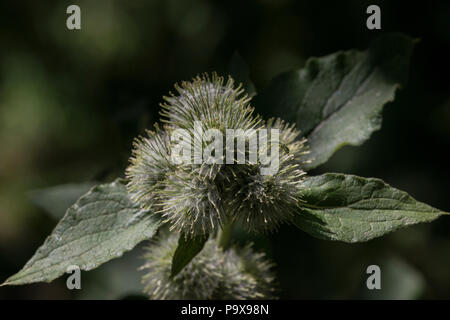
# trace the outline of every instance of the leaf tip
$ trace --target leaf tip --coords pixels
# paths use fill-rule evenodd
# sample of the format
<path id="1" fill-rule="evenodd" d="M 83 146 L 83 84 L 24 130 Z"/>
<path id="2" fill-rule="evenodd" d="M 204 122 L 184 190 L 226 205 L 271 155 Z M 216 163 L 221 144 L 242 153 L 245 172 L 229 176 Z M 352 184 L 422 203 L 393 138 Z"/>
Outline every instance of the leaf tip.
<path id="1" fill-rule="evenodd" d="M 11 285 L 11 281 L 10 283 L 7 279 L 5 282 L 1 283 L 0 282 L 0 287 L 2 287 L 6 286 Z"/>

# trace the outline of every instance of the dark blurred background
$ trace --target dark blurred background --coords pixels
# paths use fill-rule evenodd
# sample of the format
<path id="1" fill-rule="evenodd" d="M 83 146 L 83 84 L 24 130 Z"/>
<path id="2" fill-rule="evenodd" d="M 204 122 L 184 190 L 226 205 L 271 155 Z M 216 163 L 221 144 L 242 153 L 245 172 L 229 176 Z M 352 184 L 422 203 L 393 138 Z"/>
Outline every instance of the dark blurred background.
<path id="1" fill-rule="evenodd" d="M 233 53 L 237 51 L 248 64 L 252 80 L 260 91 L 278 73 L 303 66 L 305 59 L 352 48 L 364 49 L 376 37 L 388 32 L 401 32 L 421 40 L 413 54 L 408 86 L 398 92 L 395 102 L 388 104 L 383 113 L 383 128 L 361 147 L 346 147 L 334 155 L 330 162 L 310 174 L 330 171 L 377 177 L 444 211 L 450 210 L 450 2 L 350 1 L 220 1 L 184 0 L 123 1 L 113 0 L 79 1 L 8 1 L 0 1 L 0 282 L 18 271 L 31 256 L 57 223 L 57 215 L 33 204 L 31 191 L 57 185 L 90 181 L 109 181 L 123 172 L 130 154 L 132 138 L 158 120 L 159 103 L 177 81 L 190 79 L 198 73 L 214 71 L 224 74 Z M 415 226 L 367 243 L 351 245 L 317 240 L 288 225 L 269 238 L 255 238 L 256 245 L 275 261 L 281 299 L 321 298 L 450 299 L 450 219 L 444 217 L 431 224 Z M 139 297 L 139 274 L 134 270 L 141 262 L 139 248 L 123 257 L 83 275 L 81 291 L 67 291 L 64 277 L 52 283 L 0 288 L 0 298 L 54 299 L 93 298 L 101 299 Z M 382 271 L 382 290 L 376 292 L 365 290 L 366 269 L 369 264 L 379 264 Z M 371 31 L 366 28 L 366 9 L 369 4 L 379 4 L 382 14 L 382 31 Z M 66 29 L 66 7 L 71 4 L 79 4 L 82 14 L 80 32 Z"/>

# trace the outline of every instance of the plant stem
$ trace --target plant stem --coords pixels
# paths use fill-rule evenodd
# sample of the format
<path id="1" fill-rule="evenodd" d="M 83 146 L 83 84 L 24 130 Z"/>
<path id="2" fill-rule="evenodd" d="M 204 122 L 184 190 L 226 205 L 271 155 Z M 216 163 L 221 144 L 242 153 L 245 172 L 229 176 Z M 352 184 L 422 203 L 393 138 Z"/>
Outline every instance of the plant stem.
<path id="1" fill-rule="evenodd" d="M 230 223 L 225 224 L 218 234 L 219 247 L 221 247 L 224 251 L 228 249 L 231 245 L 231 236 L 233 228 L 233 222 L 228 222 Z"/>

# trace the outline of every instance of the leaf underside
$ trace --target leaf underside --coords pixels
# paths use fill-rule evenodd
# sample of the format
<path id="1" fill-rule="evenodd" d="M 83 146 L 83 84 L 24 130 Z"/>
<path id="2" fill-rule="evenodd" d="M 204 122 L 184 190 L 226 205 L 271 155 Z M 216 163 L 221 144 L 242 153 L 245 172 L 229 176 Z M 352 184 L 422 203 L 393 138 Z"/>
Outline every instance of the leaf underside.
<path id="1" fill-rule="evenodd" d="M 306 178 L 302 195 L 302 209 L 295 218 L 294 222 L 299 228 L 312 235 L 321 239 L 342 241 L 351 243 L 367 241 L 406 226 L 426 222 L 431 222 L 445 213 L 421 202 L 417 201 L 405 192 L 394 188 L 379 179 L 371 178 L 364 178 L 352 175 L 329 173 L 323 175 Z"/>
<path id="2" fill-rule="evenodd" d="M 355 50 L 339 52 L 320 58 L 312 58 L 307 61 L 305 67 L 301 69 L 285 73 L 275 78 L 264 91 L 256 97 L 255 103 L 258 108 L 269 109 L 287 121 L 296 123 L 297 127 L 308 140 L 311 151 L 307 158 L 312 162 L 305 165 L 305 169 L 312 169 L 326 162 L 336 150 L 346 145 L 360 145 L 370 137 L 371 133 L 381 128 L 381 112 L 384 105 L 394 99 L 396 89 L 406 81 L 408 72 L 410 58 L 415 41 L 408 37 L 401 35 L 389 35 L 381 38 L 374 42 L 368 50 L 363 52 Z"/>
<path id="3" fill-rule="evenodd" d="M 130 250 L 141 241 L 151 238 L 155 233 L 160 223 L 160 219 L 149 212 L 141 209 L 129 199 L 125 184 L 119 179 L 114 182 L 97 186 L 93 188 L 68 209 L 64 217 L 55 228 L 52 233 L 20 272 L 9 278 L 3 285 L 18 285 L 39 282 L 50 282 L 65 273 L 68 267 L 74 265 L 85 271 L 93 269 L 110 260 L 121 256 L 125 252 Z"/>

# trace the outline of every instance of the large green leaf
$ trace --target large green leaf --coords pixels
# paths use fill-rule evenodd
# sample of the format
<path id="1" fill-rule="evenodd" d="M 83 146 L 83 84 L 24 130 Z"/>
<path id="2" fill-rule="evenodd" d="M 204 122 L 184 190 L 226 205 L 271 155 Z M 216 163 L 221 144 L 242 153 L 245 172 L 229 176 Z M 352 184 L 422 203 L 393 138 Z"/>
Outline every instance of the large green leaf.
<path id="1" fill-rule="evenodd" d="M 181 234 L 178 242 L 178 246 L 175 252 L 172 260 L 171 277 L 175 276 L 202 250 L 209 236 L 207 235 L 202 235 L 191 237 L 187 237 L 183 234 Z"/>
<path id="2" fill-rule="evenodd" d="M 445 213 L 430 206 L 417 201 L 405 192 L 401 191 L 390 186 L 379 179 L 371 178 L 364 178 L 352 175 L 329 173 L 320 176 L 310 177 L 305 180 L 304 189 L 302 195 L 302 210 L 295 218 L 294 223 L 301 229 L 316 237 L 329 240 L 335 240 L 353 243 L 367 241 L 403 227 L 419 223 L 432 221 Z"/>
<path id="3" fill-rule="evenodd" d="M 341 147 L 347 145 L 360 145 L 369 138 L 372 132 L 381 128 L 381 112 L 384 104 L 394 99 L 395 91 L 407 78 L 410 57 L 415 41 L 408 37 L 400 35 L 389 35 L 381 38 L 374 42 L 368 50 L 363 52 L 355 50 L 339 52 L 320 58 L 310 58 L 302 69 L 285 73 L 274 79 L 264 91 L 256 97 L 255 103 L 258 108 L 268 108 L 287 121 L 295 122 L 297 126 L 308 139 L 311 148 L 311 152 L 308 157 L 312 161 L 304 167 L 309 170 L 324 163 Z"/>
<path id="4" fill-rule="evenodd" d="M 112 259 L 119 257 L 125 252 L 131 250 L 137 243 L 152 237 L 155 233 L 160 223 L 160 219 L 153 214 L 141 209 L 134 203 L 130 199 L 123 181 L 117 180 L 111 183 L 100 185 L 93 188 L 68 209 L 64 217 L 58 224 L 51 234 L 19 273 L 7 279 L 4 285 L 17 285 L 38 282 L 49 282 L 64 274 L 69 266 L 76 265 L 82 270 L 91 270 Z"/>

